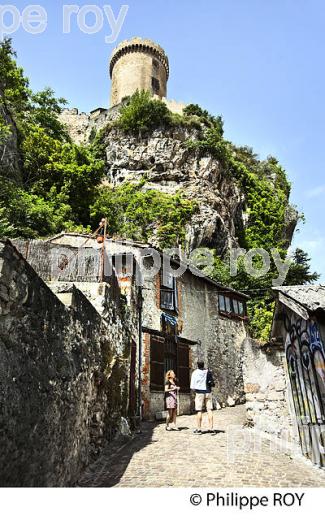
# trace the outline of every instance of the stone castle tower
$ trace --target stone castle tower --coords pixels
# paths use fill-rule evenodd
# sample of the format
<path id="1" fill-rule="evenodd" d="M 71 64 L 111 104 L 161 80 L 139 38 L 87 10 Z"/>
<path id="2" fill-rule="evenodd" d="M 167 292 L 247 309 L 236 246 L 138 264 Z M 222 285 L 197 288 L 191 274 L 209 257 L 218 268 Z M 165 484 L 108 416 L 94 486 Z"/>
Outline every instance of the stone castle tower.
<path id="1" fill-rule="evenodd" d="M 113 51 L 110 61 L 110 76 L 112 81 L 111 90 L 111 107 L 121 102 L 124 97 L 132 95 L 137 89 L 150 91 L 153 95 L 157 95 L 161 98 L 166 98 L 167 92 L 167 83 L 169 75 L 169 60 L 163 49 L 157 44 L 150 40 L 137 37 L 128 40 L 122 41 Z"/>

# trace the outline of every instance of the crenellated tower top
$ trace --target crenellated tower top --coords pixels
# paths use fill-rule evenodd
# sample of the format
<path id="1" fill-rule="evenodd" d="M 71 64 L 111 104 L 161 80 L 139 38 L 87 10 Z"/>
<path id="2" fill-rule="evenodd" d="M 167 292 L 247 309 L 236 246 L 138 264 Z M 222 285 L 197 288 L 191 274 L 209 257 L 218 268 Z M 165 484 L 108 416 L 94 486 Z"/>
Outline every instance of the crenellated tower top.
<path id="1" fill-rule="evenodd" d="M 110 61 L 110 76 L 112 80 L 111 97 L 111 107 L 121 102 L 124 97 L 132 95 L 137 89 L 150 91 L 153 95 L 157 95 L 161 98 L 167 96 L 167 83 L 169 75 L 169 61 L 165 52 L 161 46 L 151 40 L 137 37 L 122 41 L 113 51 Z"/>

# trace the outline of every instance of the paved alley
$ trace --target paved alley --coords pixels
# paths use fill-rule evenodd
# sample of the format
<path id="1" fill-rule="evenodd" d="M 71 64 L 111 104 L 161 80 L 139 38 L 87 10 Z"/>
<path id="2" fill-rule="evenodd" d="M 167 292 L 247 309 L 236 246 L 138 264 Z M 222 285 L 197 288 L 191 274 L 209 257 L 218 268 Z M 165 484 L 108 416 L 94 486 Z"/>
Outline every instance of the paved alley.
<path id="1" fill-rule="evenodd" d="M 293 457 L 249 428 L 242 428 L 245 421 L 245 406 L 238 406 L 214 412 L 216 434 L 205 433 L 194 436 L 195 416 L 183 416 L 178 418 L 179 431 L 166 431 L 163 423 L 144 423 L 143 432 L 123 447 L 114 452 L 104 451 L 98 460 L 86 470 L 79 482 L 79 486 L 86 487 L 265 487 L 325 487 L 325 472 L 313 466 L 301 457 Z"/>

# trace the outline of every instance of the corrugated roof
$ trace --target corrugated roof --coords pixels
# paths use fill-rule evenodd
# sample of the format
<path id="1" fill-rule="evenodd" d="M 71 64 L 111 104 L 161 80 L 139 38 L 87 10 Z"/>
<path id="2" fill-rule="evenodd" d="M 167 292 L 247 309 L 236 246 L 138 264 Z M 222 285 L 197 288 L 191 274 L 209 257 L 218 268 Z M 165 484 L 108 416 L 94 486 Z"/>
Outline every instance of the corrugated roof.
<path id="1" fill-rule="evenodd" d="M 325 310 L 325 285 L 299 285 L 297 286 L 283 286 L 273 287 L 273 290 L 286 296 L 302 306 L 309 311 L 314 312 L 319 309 Z"/>
<path id="2" fill-rule="evenodd" d="M 200 278 L 220 289 L 220 291 L 229 293 L 240 296 L 244 299 L 248 300 L 250 297 L 245 293 L 227 286 L 221 284 L 208 276 L 204 275 L 202 271 L 201 271 L 196 267 L 192 265 L 190 270 L 194 276 Z M 113 239 L 108 237 L 107 240 L 125 245 L 134 246 L 132 247 L 143 249 L 151 248 L 156 250 L 162 255 L 166 254 L 161 250 L 148 244 L 143 243 L 125 239 Z M 74 232 L 62 232 L 46 240 L 46 242 L 51 242 L 64 236 L 78 237 L 82 237 L 92 239 L 95 241 L 94 235 L 90 235 Z M 184 261 L 172 258 L 176 265 L 186 265 L 189 267 Z"/>
<path id="3" fill-rule="evenodd" d="M 72 238 L 77 237 L 88 239 L 89 243 L 91 240 L 96 243 L 96 238 L 95 234 L 90 234 L 74 232 L 62 232 L 49 238 L 44 240 L 44 242 L 52 242 L 56 240 L 65 236 L 72 237 Z M 135 241 L 129 239 L 119 238 L 115 238 L 107 237 L 106 240 L 114 242 L 141 248 L 145 249 L 145 248 L 153 247 L 149 244 Z"/>

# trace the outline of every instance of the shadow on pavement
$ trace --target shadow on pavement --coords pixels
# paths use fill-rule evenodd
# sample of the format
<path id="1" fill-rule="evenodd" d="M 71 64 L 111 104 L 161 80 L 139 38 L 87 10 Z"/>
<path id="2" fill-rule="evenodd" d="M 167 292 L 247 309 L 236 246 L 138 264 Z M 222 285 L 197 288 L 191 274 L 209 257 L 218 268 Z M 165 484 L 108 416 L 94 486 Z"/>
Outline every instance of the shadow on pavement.
<path id="1" fill-rule="evenodd" d="M 86 468 L 77 483 L 77 487 L 113 487 L 119 483 L 134 454 L 150 444 L 158 442 L 152 440 L 152 435 L 157 423 L 144 422 L 141 426 L 142 433 L 138 434 L 134 434 L 134 437 L 123 444 L 114 441 L 104 448 L 98 459 Z"/>
<path id="2" fill-rule="evenodd" d="M 212 430 L 208 430 L 204 431 L 203 429 L 202 434 L 202 435 L 206 434 L 215 435 L 219 433 L 226 433 L 225 430 L 219 430 L 216 429 Z"/>

